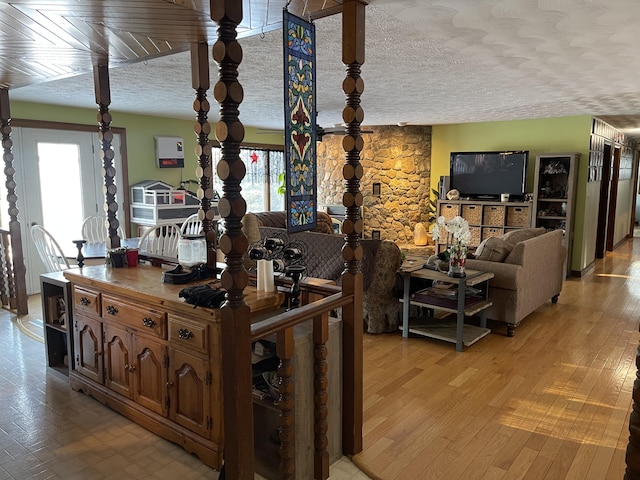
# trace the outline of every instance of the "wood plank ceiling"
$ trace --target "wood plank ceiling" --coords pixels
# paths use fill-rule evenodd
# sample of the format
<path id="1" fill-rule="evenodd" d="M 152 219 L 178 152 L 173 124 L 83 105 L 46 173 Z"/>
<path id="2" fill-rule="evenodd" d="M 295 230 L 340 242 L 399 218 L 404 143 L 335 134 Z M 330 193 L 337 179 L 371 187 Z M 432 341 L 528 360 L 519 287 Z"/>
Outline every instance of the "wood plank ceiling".
<path id="1" fill-rule="evenodd" d="M 106 64 L 116 66 L 188 50 L 191 43 L 206 41 L 211 45 L 215 41 L 217 25 L 211 20 L 209 0 L 12 0 L 0 2 L 0 88 L 10 89 L 90 72 L 94 64 Z M 288 0 L 242 0 L 244 19 L 238 30 L 239 37 L 254 35 L 281 27 L 282 10 Z M 291 0 L 287 10 L 299 16 L 316 18 L 340 12 L 342 0 Z"/>

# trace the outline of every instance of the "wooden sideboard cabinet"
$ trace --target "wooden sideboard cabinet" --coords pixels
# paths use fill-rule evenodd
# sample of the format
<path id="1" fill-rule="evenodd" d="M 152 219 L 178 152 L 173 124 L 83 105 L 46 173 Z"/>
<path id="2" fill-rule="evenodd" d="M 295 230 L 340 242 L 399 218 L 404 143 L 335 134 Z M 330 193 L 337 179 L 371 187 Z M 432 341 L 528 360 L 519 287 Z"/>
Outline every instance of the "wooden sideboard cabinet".
<path id="1" fill-rule="evenodd" d="M 183 285 L 161 284 L 162 268 L 147 266 L 112 269 L 101 265 L 65 271 L 65 277 L 71 281 L 74 312 L 72 330 L 74 359 L 70 375 L 71 388 L 89 394 L 108 406 L 159 435 L 181 445 L 211 467 L 219 469 L 222 463 L 223 441 L 223 419 L 221 389 L 220 314 L 218 309 L 196 308 L 184 302 L 177 296 Z M 282 294 L 247 293 L 247 302 L 253 312 L 278 308 L 282 302 Z"/>
<path id="2" fill-rule="evenodd" d="M 509 202 L 462 200 L 438 200 L 438 215 L 443 216 L 448 220 L 456 216 L 460 216 L 469 222 L 471 237 L 470 249 L 474 249 L 484 240 L 490 237 L 503 235 L 511 230 L 530 227 L 532 223 L 532 202 Z M 439 253 L 446 248 L 447 236 L 440 238 L 437 250 Z"/>

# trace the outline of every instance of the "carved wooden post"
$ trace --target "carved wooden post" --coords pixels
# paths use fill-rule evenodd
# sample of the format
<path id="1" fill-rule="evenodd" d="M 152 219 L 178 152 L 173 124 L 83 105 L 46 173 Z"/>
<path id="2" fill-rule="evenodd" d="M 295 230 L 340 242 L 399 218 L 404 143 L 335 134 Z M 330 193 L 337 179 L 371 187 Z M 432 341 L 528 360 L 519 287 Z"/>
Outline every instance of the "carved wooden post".
<path id="1" fill-rule="evenodd" d="M 640 346 L 638 346 L 636 353 L 636 378 L 633 385 L 632 395 L 633 401 L 632 410 L 629 422 L 629 430 L 630 434 L 626 452 L 626 468 L 624 480 L 640 480 Z"/>
<path id="2" fill-rule="evenodd" d="M 314 444 L 315 448 L 314 463 L 314 478 L 317 480 L 326 480 L 329 476 L 329 455 L 327 450 L 328 444 L 327 434 L 328 426 L 327 421 L 328 411 L 327 404 L 328 400 L 327 355 L 327 348 L 326 344 L 329 336 L 329 332 L 328 313 L 313 319 L 314 365 L 314 409 L 315 429 Z"/>
<path id="3" fill-rule="evenodd" d="M 225 255 L 226 267 L 221 276 L 222 287 L 227 291 L 227 299 L 221 309 L 222 357 L 225 449 L 225 471 L 228 479 L 241 480 L 254 479 L 253 436 L 253 414 L 252 395 L 250 311 L 244 300 L 244 289 L 248 282 L 248 275 L 243 265 L 243 254 L 248 250 L 248 241 L 242 230 L 241 220 L 246 211 L 246 203 L 241 194 L 241 182 L 246 172 L 245 166 L 240 157 L 240 145 L 244 137 L 244 128 L 239 119 L 238 105 L 243 101 L 243 90 L 238 80 L 238 66 L 242 59 L 242 49 L 236 38 L 236 29 L 242 18 L 242 2 L 235 0 L 211 0 L 211 17 L 218 25 L 218 39 L 213 46 L 213 58 L 218 65 L 218 80 L 214 88 L 214 96 L 220 105 L 220 120 L 216 125 L 216 136 L 221 145 L 221 158 L 216 172 L 222 181 L 222 196 L 219 202 L 219 211 L 224 220 L 224 232 L 218 245 Z"/>
<path id="4" fill-rule="evenodd" d="M 214 228 L 215 222 L 213 221 L 215 213 L 211 207 L 211 202 L 214 196 L 213 177 L 211 158 L 211 146 L 209 142 L 209 135 L 211 131 L 211 127 L 208 121 L 208 113 L 210 109 L 210 105 L 207 99 L 207 91 L 210 87 L 209 72 L 208 47 L 206 41 L 191 45 L 192 86 L 196 91 L 196 98 L 193 104 L 197 119 L 194 129 L 197 138 L 196 153 L 198 160 L 198 166 L 196 170 L 196 175 L 200 181 L 197 193 L 200 200 L 200 208 L 198 215 L 202 223 L 202 230 L 205 235 L 207 244 L 207 266 L 214 268 L 216 264 L 216 233 Z"/>
<path id="5" fill-rule="evenodd" d="M 363 222 L 360 216 L 360 209 L 363 204 L 363 197 L 360 191 L 360 181 L 364 172 L 359 158 L 364 144 L 360 127 L 365 115 L 360 104 L 360 98 L 364 88 L 364 83 L 360 75 L 365 50 L 364 41 L 365 3 L 361 0 L 345 0 L 343 4 L 342 53 L 342 61 L 347 67 L 347 75 L 343 82 L 343 91 L 347 95 L 345 108 L 343 110 L 343 119 L 346 124 L 346 134 L 343 140 L 343 146 L 346 156 L 343 174 L 345 181 L 345 192 L 343 196 L 343 204 L 346 208 L 346 217 L 341 229 L 346 236 L 346 242 L 342 252 L 346 268 L 342 276 L 343 293 L 354 294 L 354 303 L 343 308 L 343 342 L 344 346 L 343 381 L 343 450 L 345 454 L 354 454 L 362 451 L 363 395 L 362 365 L 363 345 L 363 280 L 359 265 L 363 255 L 363 250 L 358 239 L 363 230 Z"/>
<path id="6" fill-rule="evenodd" d="M 16 184 L 14 177 L 16 172 L 13 163 L 14 157 L 12 152 L 13 142 L 11 138 L 11 122 L 9 94 L 7 89 L 1 88 L 0 93 L 0 131 L 2 135 L 3 158 L 5 163 L 5 168 L 9 221 L 9 229 L 11 240 L 11 252 L 12 262 L 7 260 L 7 270 L 13 262 L 13 283 L 12 276 L 8 275 L 8 283 L 10 299 L 15 296 L 16 300 L 15 308 L 18 314 L 28 314 L 26 282 L 26 270 L 22 245 L 20 223 L 18 219 L 17 197 L 15 192 Z"/>
<path id="7" fill-rule="evenodd" d="M 100 157 L 103 165 L 104 183 L 103 190 L 105 195 L 108 237 L 107 238 L 107 248 L 115 248 L 120 247 L 120 239 L 117 231 L 119 226 L 119 222 L 116 217 L 118 208 L 116 200 L 116 193 L 117 189 L 114 180 L 116 172 L 113 166 L 114 152 L 112 146 L 113 134 L 110 128 L 112 117 L 108 108 L 110 104 L 110 89 L 108 65 L 94 65 L 94 85 L 96 102 L 99 107 L 99 112 L 97 116 L 97 120 L 99 127 L 99 138 L 101 142 L 101 146 Z"/>
<path id="8" fill-rule="evenodd" d="M 277 355 L 280 360 L 278 368 L 278 387 L 280 395 L 278 406 L 280 410 L 280 425 L 279 429 L 280 447 L 280 471 L 283 480 L 295 480 L 295 427 L 294 404 L 293 364 L 294 346 L 294 329 L 291 327 L 277 333 L 276 342 Z"/>

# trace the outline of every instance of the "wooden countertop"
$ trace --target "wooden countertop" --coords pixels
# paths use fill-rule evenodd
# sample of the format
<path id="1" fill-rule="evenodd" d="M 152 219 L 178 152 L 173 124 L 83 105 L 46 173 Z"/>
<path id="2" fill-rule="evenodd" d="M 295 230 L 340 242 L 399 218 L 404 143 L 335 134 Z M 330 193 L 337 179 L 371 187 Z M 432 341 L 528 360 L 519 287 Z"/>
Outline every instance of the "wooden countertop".
<path id="1" fill-rule="evenodd" d="M 102 265 L 64 270 L 64 276 L 73 283 L 81 286 L 93 288 L 105 293 L 137 299 L 163 308 L 172 313 L 193 315 L 195 307 L 201 317 L 209 316 L 210 320 L 219 321 L 221 310 L 202 307 L 196 307 L 185 302 L 178 295 L 181 289 L 187 286 L 207 284 L 214 279 L 202 280 L 181 285 L 162 283 L 162 272 L 172 269 L 147 265 L 140 265 L 130 268 L 113 268 Z M 257 291 L 254 287 L 249 286 L 244 289 L 246 303 L 254 313 L 277 309 L 284 302 L 284 294 L 274 292 L 270 293 Z"/>

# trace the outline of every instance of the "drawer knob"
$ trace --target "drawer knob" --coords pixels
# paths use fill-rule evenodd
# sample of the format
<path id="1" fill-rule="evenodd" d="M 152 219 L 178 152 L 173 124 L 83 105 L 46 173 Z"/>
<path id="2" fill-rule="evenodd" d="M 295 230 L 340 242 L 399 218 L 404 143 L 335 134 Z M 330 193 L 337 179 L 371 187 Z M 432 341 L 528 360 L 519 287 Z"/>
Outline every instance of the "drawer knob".
<path id="1" fill-rule="evenodd" d="M 180 328 L 179 330 L 178 328 L 178 334 L 179 338 L 187 340 L 193 337 L 194 335 L 192 332 L 187 329 Z"/>
<path id="2" fill-rule="evenodd" d="M 86 306 L 90 304 L 90 300 L 86 297 L 84 297 L 84 296 L 80 298 L 80 303 L 81 305 Z"/>
<path id="3" fill-rule="evenodd" d="M 109 305 L 107 306 L 106 307 L 106 312 L 111 315 L 115 315 L 118 313 L 118 309 L 114 306 L 113 305 Z"/>
<path id="4" fill-rule="evenodd" d="M 146 327 L 153 328 L 157 325 L 157 322 L 153 319 L 148 317 L 144 317 L 142 321 L 144 326 Z"/>

